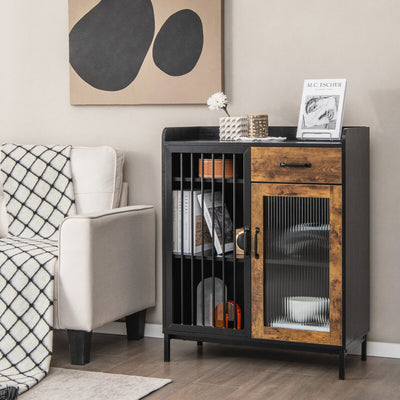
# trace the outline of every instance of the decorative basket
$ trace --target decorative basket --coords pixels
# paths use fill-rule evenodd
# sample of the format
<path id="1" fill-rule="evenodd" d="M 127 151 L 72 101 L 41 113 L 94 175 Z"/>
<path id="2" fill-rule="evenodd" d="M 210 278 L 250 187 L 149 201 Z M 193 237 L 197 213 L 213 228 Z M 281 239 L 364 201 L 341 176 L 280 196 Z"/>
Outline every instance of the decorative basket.
<path id="1" fill-rule="evenodd" d="M 223 178 L 223 159 L 214 159 L 214 178 Z M 212 163 L 213 165 L 212 159 L 203 159 L 204 167 L 204 173 L 203 178 L 212 178 Z M 233 163 L 232 159 L 225 159 L 225 178 L 233 178 Z M 203 160 L 199 159 L 199 177 L 203 176 L 202 175 L 202 161 Z"/>
<path id="2" fill-rule="evenodd" d="M 221 141 L 231 140 L 235 140 L 240 137 L 246 137 L 248 129 L 247 124 L 247 117 L 228 117 L 220 118 L 220 128 L 219 137 Z"/>
<path id="3" fill-rule="evenodd" d="M 248 120 L 248 136 L 251 138 L 259 138 L 268 137 L 268 115 L 264 114 L 251 114 L 247 116 Z"/>

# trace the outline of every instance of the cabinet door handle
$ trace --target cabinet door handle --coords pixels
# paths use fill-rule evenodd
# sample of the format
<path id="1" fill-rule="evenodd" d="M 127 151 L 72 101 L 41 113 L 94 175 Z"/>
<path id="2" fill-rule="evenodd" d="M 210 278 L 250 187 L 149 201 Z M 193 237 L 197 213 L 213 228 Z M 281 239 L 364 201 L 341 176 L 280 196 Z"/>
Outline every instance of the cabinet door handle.
<path id="1" fill-rule="evenodd" d="M 259 259 L 258 248 L 258 234 L 260 231 L 261 230 L 257 227 L 255 228 L 254 243 L 254 250 L 255 258 L 258 259 Z"/>
<path id="2" fill-rule="evenodd" d="M 311 168 L 312 164 L 310 163 L 289 163 L 281 162 L 280 165 L 280 167 L 286 167 L 303 168 Z"/>

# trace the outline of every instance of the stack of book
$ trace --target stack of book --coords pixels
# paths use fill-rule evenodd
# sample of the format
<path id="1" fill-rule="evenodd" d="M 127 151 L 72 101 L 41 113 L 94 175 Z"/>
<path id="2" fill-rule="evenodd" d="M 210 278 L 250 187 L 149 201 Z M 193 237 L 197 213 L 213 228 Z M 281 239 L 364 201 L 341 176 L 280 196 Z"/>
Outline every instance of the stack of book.
<path id="1" fill-rule="evenodd" d="M 197 253 L 212 249 L 212 236 L 210 233 L 214 227 L 214 244 L 217 254 L 223 254 L 223 243 L 225 242 L 224 250 L 227 252 L 233 251 L 234 247 L 232 221 L 226 205 L 222 203 L 222 196 L 221 192 L 214 192 L 214 200 L 211 192 L 203 192 L 203 199 L 200 191 L 180 190 L 173 190 L 173 252 L 181 253 L 183 243 L 183 253 L 193 253 Z M 202 213 L 202 205 L 204 205 L 204 213 Z M 214 225 L 212 221 L 214 215 Z M 202 223 L 202 214 L 204 218 Z"/>

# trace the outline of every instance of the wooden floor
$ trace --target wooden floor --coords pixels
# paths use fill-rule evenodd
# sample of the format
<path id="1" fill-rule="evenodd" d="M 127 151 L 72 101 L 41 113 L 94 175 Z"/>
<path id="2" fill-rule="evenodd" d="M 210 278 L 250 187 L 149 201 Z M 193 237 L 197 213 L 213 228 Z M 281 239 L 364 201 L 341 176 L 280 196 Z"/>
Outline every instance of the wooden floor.
<path id="1" fill-rule="evenodd" d="M 124 336 L 94 334 L 92 340 L 92 361 L 84 367 L 70 366 L 68 359 L 68 344 L 65 332 L 55 332 L 54 354 L 52 360 L 52 366 L 58 367 L 172 379 L 173 383 L 148 396 L 145 400 L 168 399 L 224 399 L 303 400 L 331 400 L 354 399 L 373 400 L 400 399 L 400 359 L 369 357 L 367 362 L 362 362 L 358 356 L 346 356 L 346 381 L 338 381 L 337 356 L 315 353 L 284 351 L 253 347 L 233 346 L 204 343 L 201 349 L 196 343 L 175 340 L 171 340 L 171 363 L 163 363 L 163 340 L 151 338 L 128 342 Z"/>

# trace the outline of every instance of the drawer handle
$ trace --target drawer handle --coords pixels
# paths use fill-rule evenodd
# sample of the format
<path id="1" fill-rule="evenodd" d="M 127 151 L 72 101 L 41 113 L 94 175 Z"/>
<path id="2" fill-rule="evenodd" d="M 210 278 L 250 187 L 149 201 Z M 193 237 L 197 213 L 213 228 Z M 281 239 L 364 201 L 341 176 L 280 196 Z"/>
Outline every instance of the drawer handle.
<path id="1" fill-rule="evenodd" d="M 311 168 L 312 164 L 310 163 L 289 163 L 281 162 L 280 165 L 280 167 L 286 167 L 303 168 Z"/>

